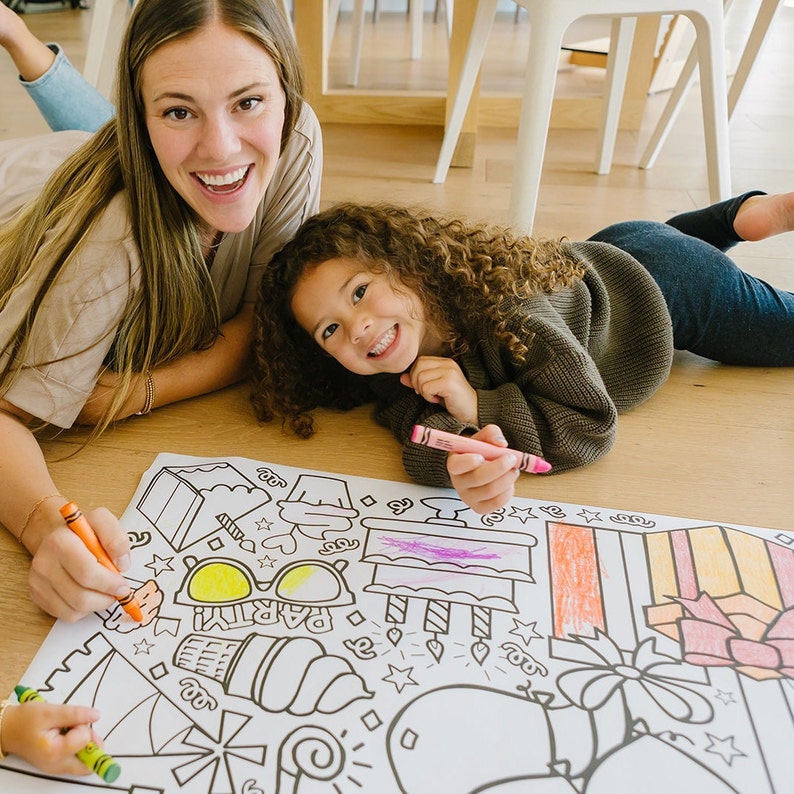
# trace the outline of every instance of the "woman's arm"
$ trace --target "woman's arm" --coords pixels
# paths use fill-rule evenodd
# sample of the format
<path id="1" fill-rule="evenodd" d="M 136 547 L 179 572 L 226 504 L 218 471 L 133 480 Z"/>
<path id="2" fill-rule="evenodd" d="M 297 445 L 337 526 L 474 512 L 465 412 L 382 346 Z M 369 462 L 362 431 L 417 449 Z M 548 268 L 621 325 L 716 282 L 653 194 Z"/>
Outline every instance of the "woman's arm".
<path id="1" fill-rule="evenodd" d="M 58 509 L 69 500 L 67 496 L 60 494 L 48 471 L 42 452 L 35 438 L 25 424 L 32 418 L 5 400 L 0 400 L 0 522 L 26 547 L 33 557 L 29 581 L 33 602 L 55 617 L 73 622 L 90 612 L 105 609 L 112 605 L 116 596 L 128 593 L 129 585 L 121 575 L 113 573 L 100 565 L 75 534 L 68 529 Z M 104 547 L 119 569 L 124 571 L 129 565 L 129 540 L 117 519 L 106 509 L 97 509 L 86 514 Z"/>
<path id="2" fill-rule="evenodd" d="M 168 365 L 158 368 L 151 373 L 154 389 L 153 408 L 214 391 L 237 382 L 246 377 L 253 320 L 253 304 L 245 303 L 235 317 L 222 324 L 220 335 L 210 348 L 191 353 Z M 99 422 L 112 399 L 118 377 L 111 371 L 101 377 L 88 401 L 77 418 L 80 423 L 93 425 Z M 147 373 L 141 373 L 137 377 L 130 395 L 114 418 L 120 419 L 139 413 L 146 403 Z"/>

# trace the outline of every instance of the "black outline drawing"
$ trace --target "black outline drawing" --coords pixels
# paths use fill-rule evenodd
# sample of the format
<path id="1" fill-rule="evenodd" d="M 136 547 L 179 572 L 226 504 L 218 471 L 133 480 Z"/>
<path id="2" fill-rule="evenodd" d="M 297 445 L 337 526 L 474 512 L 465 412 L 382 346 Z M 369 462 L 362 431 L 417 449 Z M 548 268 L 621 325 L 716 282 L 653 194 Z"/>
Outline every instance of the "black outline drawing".
<path id="1" fill-rule="evenodd" d="M 116 607 L 71 626 L 57 622 L 22 680 L 54 701 L 94 704 L 103 714 L 96 728 L 123 770 L 117 782 L 50 778 L 11 756 L 0 767 L 0 791 L 80 794 L 99 788 L 131 794 L 474 794 L 696 791 L 700 794 L 780 794 L 791 790 L 790 756 L 794 741 L 794 546 L 783 532 L 517 498 L 507 509 L 480 518 L 447 491 L 297 469 L 245 459 L 207 460 L 161 454 L 145 475 L 121 522 L 136 540 L 129 579 L 144 602 L 145 621 L 138 625 Z"/>

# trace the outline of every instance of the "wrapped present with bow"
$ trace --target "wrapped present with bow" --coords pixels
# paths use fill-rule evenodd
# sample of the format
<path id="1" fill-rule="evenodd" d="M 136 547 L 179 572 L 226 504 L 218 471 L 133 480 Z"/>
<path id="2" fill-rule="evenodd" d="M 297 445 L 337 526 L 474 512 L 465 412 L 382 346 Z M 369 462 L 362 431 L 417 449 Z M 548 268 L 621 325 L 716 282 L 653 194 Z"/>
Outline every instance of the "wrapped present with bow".
<path id="1" fill-rule="evenodd" d="M 645 608 L 647 625 L 681 643 L 684 661 L 705 666 L 729 666 L 758 680 L 794 676 L 794 550 L 736 529 L 710 526 L 646 535 L 646 544 L 654 603 Z"/>

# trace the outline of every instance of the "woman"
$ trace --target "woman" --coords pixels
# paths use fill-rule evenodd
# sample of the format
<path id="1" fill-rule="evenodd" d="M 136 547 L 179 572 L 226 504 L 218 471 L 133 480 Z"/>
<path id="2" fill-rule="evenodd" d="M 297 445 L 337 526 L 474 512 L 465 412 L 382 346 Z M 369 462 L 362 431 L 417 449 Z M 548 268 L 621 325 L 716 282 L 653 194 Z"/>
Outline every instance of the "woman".
<path id="1" fill-rule="evenodd" d="M 321 168 L 321 137 L 315 116 L 301 100 L 302 76 L 296 43 L 277 3 L 270 0 L 139 0 L 121 47 L 116 89 L 117 115 L 91 136 L 72 131 L 0 144 L 0 448 L 6 451 L 0 469 L 0 520 L 33 554 L 30 582 L 33 601 L 55 616 L 70 621 L 107 606 L 127 586 L 122 578 L 100 567 L 66 527 L 57 509 L 68 500 L 58 493 L 33 432 L 43 425 L 65 428 L 77 423 L 95 424 L 97 434 L 117 419 L 225 386 L 244 375 L 256 288 L 271 257 L 318 206 Z M 115 517 L 102 508 L 87 515 L 107 551 L 122 572 L 128 565 L 129 542 Z"/>

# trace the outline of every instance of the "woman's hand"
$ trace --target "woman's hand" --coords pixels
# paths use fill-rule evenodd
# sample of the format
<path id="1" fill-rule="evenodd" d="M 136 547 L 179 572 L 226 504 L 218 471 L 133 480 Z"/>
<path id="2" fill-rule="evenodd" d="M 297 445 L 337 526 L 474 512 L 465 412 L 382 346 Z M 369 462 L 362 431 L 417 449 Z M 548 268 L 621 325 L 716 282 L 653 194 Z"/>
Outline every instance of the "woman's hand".
<path id="1" fill-rule="evenodd" d="M 476 392 L 469 383 L 456 361 L 446 357 L 419 356 L 408 373 L 400 375 L 401 383 L 414 391 L 428 402 L 443 405 L 444 409 L 460 422 L 478 426 L 478 400 Z"/>
<path id="2" fill-rule="evenodd" d="M 486 514 L 499 509 L 507 504 L 514 495 L 515 482 L 520 473 L 517 467 L 518 463 L 514 455 L 507 454 L 487 462 L 481 455 L 474 453 L 449 453 L 447 460 L 447 469 L 453 486 L 457 491 L 462 501 L 479 514 Z M 505 448 L 507 443 L 499 427 L 495 425 L 487 425 L 472 437 Z"/>
<path id="3" fill-rule="evenodd" d="M 37 701 L 8 705 L 3 717 L 1 742 L 4 752 L 16 754 L 46 773 L 61 775 L 65 774 L 83 776 L 91 774 L 91 770 L 74 755 L 92 741 L 102 747 L 102 739 L 92 731 L 90 723 L 96 722 L 101 716 L 96 709 L 84 706 L 53 704 Z"/>
<path id="4" fill-rule="evenodd" d="M 29 583 L 33 602 L 48 613 L 67 622 L 75 622 L 89 613 L 104 610 L 113 605 L 116 598 L 129 592 L 130 586 L 120 573 L 114 573 L 100 564 L 75 533 L 69 529 L 57 508 L 63 501 L 48 500 L 34 516 L 23 540 L 33 555 L 29 577 Z M 86 513 L 86 517 L 104 549 L 121 572 L 129 567 L 129 541 L 127 535 L 114 515 L 104 507 Z"/>

